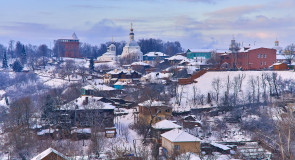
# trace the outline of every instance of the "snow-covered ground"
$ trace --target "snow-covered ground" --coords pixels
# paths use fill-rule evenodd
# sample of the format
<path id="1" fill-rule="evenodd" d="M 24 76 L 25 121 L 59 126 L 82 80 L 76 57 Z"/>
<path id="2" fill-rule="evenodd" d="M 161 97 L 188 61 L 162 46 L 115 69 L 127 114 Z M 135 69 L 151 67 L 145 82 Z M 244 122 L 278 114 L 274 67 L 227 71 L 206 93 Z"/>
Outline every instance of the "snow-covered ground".
<path id="1" fill-rule="evenodd" d="M 257 92 L 258 80 L 259 78 L 260 88 L 260 95 L 263 91 L 262 80 L 262 74 L 265 78 L 266 75 L 272 76 L 272 73 L 277 73 L 278 79 L 280 78 L 283 80 L 291 80 L 289 79 L 295 80 L 295 71 L 210 71 L 195 80 L 196 83 L 191 84 L 187 85 L 183 85 L 178 87 L 178 92 L 181 97 L 181 105 L 176 105 L 176 98 L 172 98 L 171 101 L 174 111 L 188 111 L 192 108 L 196 108 L 196 105 L 192 104 L 192 100 L 194 96 L 204 96 L 205 101 L 206 103 L 208 93 L 215 95 L 215 91 L 212 82 L 218 79 L 220 80 L 220 89 L 219 93 L 222 97 L 226 90 L 228 79 L 229 77 L 229 92 L 233 94 L 235 80 L 237 81 L 238 77 L 244 77 L 242 81 L 240 90 L 238 94 L 239 97 L 243 97 L 245 99 L 248 95 L 251 90 L 251 86 L 250 81 L 253 80 L 255 81 L 256 92 Z M 268 94 L 269 87 L 266 81 L 266 88 Z"/>

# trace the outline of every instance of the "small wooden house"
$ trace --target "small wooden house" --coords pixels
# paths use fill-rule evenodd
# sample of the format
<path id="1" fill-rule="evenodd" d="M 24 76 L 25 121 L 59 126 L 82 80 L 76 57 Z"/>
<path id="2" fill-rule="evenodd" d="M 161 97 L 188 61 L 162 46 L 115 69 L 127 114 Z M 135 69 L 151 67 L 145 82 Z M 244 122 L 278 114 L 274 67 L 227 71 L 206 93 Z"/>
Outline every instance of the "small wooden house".
<path id="1" fill-rule="evenodd" d="M 163 146 L 164 155 L 169 158 L 171 155 L 175 154 L 179 154 L 189 152 L 200 154 L 201 150 L 200 146 L 201 142 L 201 140 L 194 136 L 182 130 L 178 129 L 174 129 L 172 130 L 161 134 L 162 138 L 162 148 Z"/>
<path id="2" fill-rule="evenodd" d="M 276 63 L 274 64 L 273 65 L 273 69 L 276 70 L 285 70 L 289 69 L 286 63 Z"/>
<path id="3" fill-rule="evenodd" d="M 47 149 L 41 153 L 31 159 L 32 160 L 68 160 L 70 159 L 61 153 L 52 148 L 49 148 Z"/>

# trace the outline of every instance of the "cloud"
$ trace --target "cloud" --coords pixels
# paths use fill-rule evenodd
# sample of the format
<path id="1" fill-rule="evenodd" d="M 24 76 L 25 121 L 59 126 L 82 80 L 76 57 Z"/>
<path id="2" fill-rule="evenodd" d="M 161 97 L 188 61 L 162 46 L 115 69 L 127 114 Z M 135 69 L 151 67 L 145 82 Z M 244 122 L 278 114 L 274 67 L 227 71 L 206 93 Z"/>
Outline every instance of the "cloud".
<path id="1" fill-rule="evenodd" d="M 246 14 L 253 13 L 251 12 L 256 12 L 263 8 L 263 6 L 261 5 L 257 5 L 253 6 L 240 6 L 230 7 L 215 11 L 207 13 L 205 15 L 217 18 L 217 17 L 220 18 L 224 19 L 227 18 L 234 18 L 242 16 Z"/>

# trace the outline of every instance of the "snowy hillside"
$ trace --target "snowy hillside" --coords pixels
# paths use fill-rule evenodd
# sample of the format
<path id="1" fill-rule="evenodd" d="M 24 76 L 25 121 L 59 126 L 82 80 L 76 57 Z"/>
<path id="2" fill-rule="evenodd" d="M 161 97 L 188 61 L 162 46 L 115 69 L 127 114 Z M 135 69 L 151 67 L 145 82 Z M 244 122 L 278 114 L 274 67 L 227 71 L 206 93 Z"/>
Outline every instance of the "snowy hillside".
<path id="1" fill-rule="evenodd" d="M 192 102 L 193 100 L 198 98 L 203 97 L 205 103 L 209 92 L 212 97 L 215 96 L 216 98 L 216 87 L 213 86 L 214 81 L 220 80 L 219 85 L 219 93 L 220 99 L 224 95 L 228 87 L 229 94 L 233 94 L 236 88 L 237 98 L 244 99 L 248 98 L 249 94 L 253 94 L 253 90 L 255 95 L 259 92 L 261 98 L 263 90 L 268 94 L 271 87 L 274 91 L 273 77 L 273 73 L 277 73 L 277 84 L 281 86 L 280 90 L 283 87 L 287 88 L 292 87 L 291 83 L 290 85 L 281 83 L 285 80 L 295 79 L 295 72 L 291 71 L 219 71 L 208 72 L 194 81 L 197 82 L 192 84 L 187 85 L 183 85 L 178 87 L 178 96 L 170 100 L 173 106 L 175 111 L 187 111 L 193 108 L 197 108 L 206 106 L 211 107 L 208 105 L 200 105 Z M 263 89 L 263 83 L 266 86 Z M 269 78 L 267 81 L 267 77 Z"/>

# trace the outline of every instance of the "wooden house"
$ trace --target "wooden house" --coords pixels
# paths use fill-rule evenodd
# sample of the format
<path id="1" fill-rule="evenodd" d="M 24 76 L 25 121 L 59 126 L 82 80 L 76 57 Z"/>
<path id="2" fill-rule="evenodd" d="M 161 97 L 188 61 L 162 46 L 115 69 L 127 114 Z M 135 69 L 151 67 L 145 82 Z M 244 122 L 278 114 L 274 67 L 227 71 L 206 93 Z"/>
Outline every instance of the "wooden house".
<path id="1" fill-rule="evenodd" d="M 168 120 L 163 120 L 159 122 L 158 122 L 153 125 L 152 126 L 152 135 L 154 139 L 155 137 L 158 141 L 158 143 L 161 143 L 161 134 L 162 134 L 168 131 L 175 129 L 180 129 L 183 127 L 179 125 L 178 125 L 172 121 Z"/>
<path id="2" fill-rule="evenodd" d="M 150 115 L 157 115 L 154 119 L 153 117 L 152 124 L 153 124 L 165 119 L 170 119 L 172 116 L 172 108 L 170 107 L 162 101 L 156 101 L 148 100 L 143 102 L 139 104 L 138 103 L 139 109 L 139 118 L 144 122 L 148 124 L 149 123 L 150 123 L 152 116 Z"/>
<path id="3" fill-rule="evenodd" d="M 31 159 L 32 160 L 70 160 L 70 159 L 61 153 L 52 148 L 49 148 L 47 149 L 41 153 Z"/>
<path id="4" fill-rule="evenodd" d="M 200 154 L 201 150 L 200 148 L 201 140 L 194 136 L 182 130 L 178 129 L 174 129 L 172 130 L 161 134 L 162 138 L 162 145 L 164 153 L 164 155 L 168 158 L 172 156 L 172 155 L 184 153 L 189 152 Z"/>

